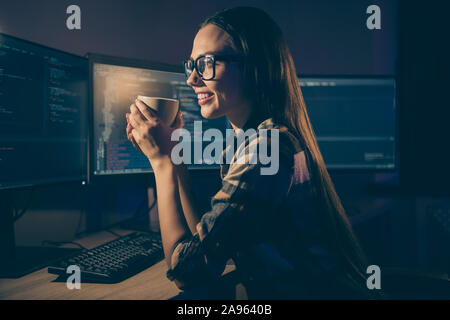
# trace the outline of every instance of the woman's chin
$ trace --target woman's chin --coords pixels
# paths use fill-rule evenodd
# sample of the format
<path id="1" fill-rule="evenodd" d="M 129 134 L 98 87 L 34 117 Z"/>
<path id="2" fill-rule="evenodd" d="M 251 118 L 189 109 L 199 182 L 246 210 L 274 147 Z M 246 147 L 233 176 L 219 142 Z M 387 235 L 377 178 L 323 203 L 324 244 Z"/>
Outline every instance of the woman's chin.
<path id="1" fill-rule="evenodd" d="M 201 109 L 201 114 L 203 118 L 208 119 L 214 119 L 219 117 L 222 116 L 218 114 L 217 110 L 212 109 L 207 106 L 202 106 Z"/>

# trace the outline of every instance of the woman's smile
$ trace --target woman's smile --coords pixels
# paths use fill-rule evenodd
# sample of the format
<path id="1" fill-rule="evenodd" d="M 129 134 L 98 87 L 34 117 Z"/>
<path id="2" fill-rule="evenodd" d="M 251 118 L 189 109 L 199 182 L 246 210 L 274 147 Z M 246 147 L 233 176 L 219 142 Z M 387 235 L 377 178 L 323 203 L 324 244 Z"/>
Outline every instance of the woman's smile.
<path id="1" fill-rule="evenodd" d="M 201 93 L 197 95 L 198 99 L 198 103 L 199 105 L 203 105 L 210 102 L 214 97 L 215 95 L 212 93 Z"/>

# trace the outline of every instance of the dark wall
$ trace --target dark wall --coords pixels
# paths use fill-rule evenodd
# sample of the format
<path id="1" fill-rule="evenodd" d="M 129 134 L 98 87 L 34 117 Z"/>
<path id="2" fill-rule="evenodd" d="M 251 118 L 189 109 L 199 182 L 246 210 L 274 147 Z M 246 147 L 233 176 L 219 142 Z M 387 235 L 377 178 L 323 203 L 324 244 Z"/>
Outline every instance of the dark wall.
<path id="1" fill-rule="evenodd" d="M 432 6 L 425 6 L 418 10 L 412 6 L 404 6 L 400 16 L 399 59 L 399 98 L 402 107 L 400 117 L 401 124 L 402 142 L 400 152 L 402 157 L 401 178 L 405 185 L 413 194 L 450 196 L 450 155 L 448 126 L 450 115 L 450 102 L 448 96 L 448 77 L 450 70 L 450 47 L 448 46 L 449 28 L 447 15 L 449 11 L 448 2 L 440 2 Z"/>
<path id="2" fill-rule="evenodd" d="M 197 26 L 208 16 L 221 9 L 242 5 L 256 6 L 266 10 L 281 27 L 291 49 L 299 74 L 394 74 L 397 49 L 397 1 L 391 0 L 301 0 L 217 1 L 200 0 L 193 2 L 177 0 L 160 1 L 142 0 L 39 0 L 18 0 L 12 1 L 0 0 L 0 31 L 15 36 L 81 55 L 91 52 L 134 58 L 153 60 L 177 64 L 189 56 Z M 71 31 L 66 28 L 66 8 L 73 3 L 81 7 L 81 30 Z M 381 10 L 382 30 L 368 30 L 366 26 L 366 8 L 373 4 L 378 4 Z"/>

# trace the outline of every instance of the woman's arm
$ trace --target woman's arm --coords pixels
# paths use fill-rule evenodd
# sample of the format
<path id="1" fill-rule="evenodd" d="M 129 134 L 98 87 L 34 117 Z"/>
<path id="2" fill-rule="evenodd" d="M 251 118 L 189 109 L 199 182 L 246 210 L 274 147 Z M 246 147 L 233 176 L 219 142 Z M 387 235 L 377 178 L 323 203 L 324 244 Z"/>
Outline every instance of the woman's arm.
<path id="1" fill-rule="evenodd" d="M 170 269 L 171 267 L 171 259 L 172 253 L 177 242 L 188 235 L 189 235 L 189 229 L 186 225 L 180 201 L 178 178 L 177 170 L 168 157 L 167 159 L 152 163 L 155 174 L 156 187 L 158 196 L 157 201 L 161 235 L 166 261 Z"/>
<path id="2" fill-rule="evenodd" d="M 177 171 L 179 196 L 180 198 L 184 214 L 190 230 L 193 235 L 196 231 L 196 226 L 200 219 L 201 215 L 196 205 L 195 199 L 192 192 L 190 185 L 189 179 L 189 175 L 185 164 L 180 165 L 176 166 Z M 143 153 L 139 146 L 134 139 L 132 132 L 133 128 L 129 121 L 129 114 L 126 114 L 127 124 L 127 128 L 126 130 L 128 139 L 131 141 L 137 150 Z M 181 113 L 178 113 L 174 126 L 176 128 L 182 128 L 182 122 Z"/>
<path id="3" fill-rule="evenodd" d="M 170 158 L 172 147 L 172 143 L 170 138 L 173 130 L 182 126 L 181 112 L 179 110 L 174 124 L 172 128 L 163 123 L 152 110 L 140 101 L 136 100 L 130 107 L 131 114 L 126 114 L 127 122 L 128 122 L 126 132 L 128 138 L 138 150 L 142 152 L 149 160 L 154 171 L 157 191 L 157 201 L 162 241 L 167 264 L 171 269 L 171 256 L 175 245 L 183 238 L 191 234 L 184 218 L 180 200 L 181 197 L 178 186 L 178 176 L 177 171 Z M 188 211 L 192 206 L 186 200 Z M 183 195 L 189 193 L 182 191 Z M 181 185 L 186 185 L 183 181 Z"/>
<path id="4" fill-rule="evenodd" d="M 192 190 L 189 177 L 189 173 L 185 164 L 180 165 L 176 166 L 178 181 L 178 188 L 184 216 L 191 232 L 193 234 L 197 233 L 196 227 L 199 222 L 201 218 L 201 214 L 197 206 Z"/>

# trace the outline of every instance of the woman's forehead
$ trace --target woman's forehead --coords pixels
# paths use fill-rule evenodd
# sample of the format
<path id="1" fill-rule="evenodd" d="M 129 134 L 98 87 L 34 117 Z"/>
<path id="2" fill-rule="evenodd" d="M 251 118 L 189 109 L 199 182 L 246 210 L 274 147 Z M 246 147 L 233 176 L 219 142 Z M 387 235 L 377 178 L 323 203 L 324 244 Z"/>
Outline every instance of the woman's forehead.
<path id="1" fill-rule="evenodd" d="M 199 56 L 209 53 L 222 53 L 220 54 L 229 53 L 233 53 L 236 51 L 233 44 L 232 39 L 229 34 L 222 29 L 212 24 L 209 24 L 199 30 L 194 40 L 191 58 L 195 59 Z"/>

